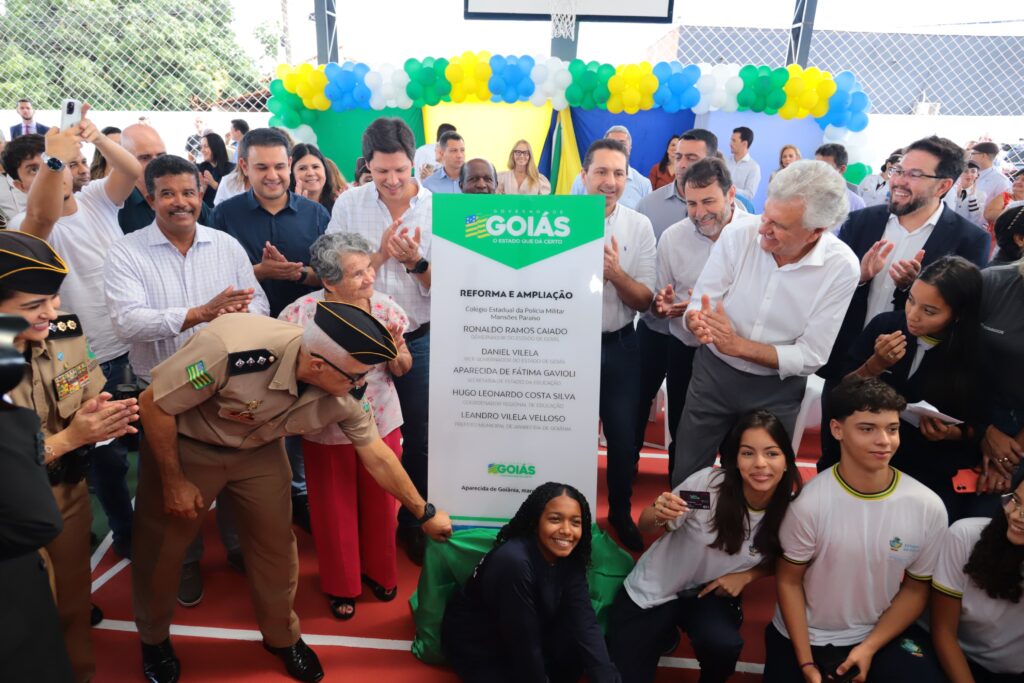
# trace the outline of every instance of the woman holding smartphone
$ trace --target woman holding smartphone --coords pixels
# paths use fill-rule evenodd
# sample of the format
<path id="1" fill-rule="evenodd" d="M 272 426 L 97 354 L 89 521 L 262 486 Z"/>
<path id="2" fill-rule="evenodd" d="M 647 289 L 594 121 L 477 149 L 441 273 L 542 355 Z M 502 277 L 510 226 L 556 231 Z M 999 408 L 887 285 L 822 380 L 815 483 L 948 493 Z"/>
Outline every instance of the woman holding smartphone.
<path id="1" fill-rule="evenodd" d="M 665 533 L 643 554 L 625 582 L 612 607 L 609 630 L 611 655 L 625 682 L 653 681 L 660 655 L 676 642 L 678 627 L 688 633 L 701 668 L 700 683 L 724 682 L 733 674 L 743 643 L 739 630 L 743 618 L 740 594 L 751 581 L 770 574 L 781 551 L 777 532 L 791 500 L 800 492 L 801 482 L 789 436 L 779 420 L 770 412 L 759 410 L 741 417 L 721 446 L 721 468 L 705 468 L 688 477 L 675 491 L 662 493 L 640 516 L 639 530 L 649 533 L 664 527 Z"/>
<path id="2" fill-rule="evenodd" d="M 1024 600 L 1024 574 L 1024 471 L 1018 471 L 1010 492 L 1002 496 L 1002 508 L 989 519 L 975 518 L 959 520 L 947 530 L 932 580 L 931 625 L 933 644 L 942 667 L 952 683 L 1009 683 L 1024 680 Z"/>

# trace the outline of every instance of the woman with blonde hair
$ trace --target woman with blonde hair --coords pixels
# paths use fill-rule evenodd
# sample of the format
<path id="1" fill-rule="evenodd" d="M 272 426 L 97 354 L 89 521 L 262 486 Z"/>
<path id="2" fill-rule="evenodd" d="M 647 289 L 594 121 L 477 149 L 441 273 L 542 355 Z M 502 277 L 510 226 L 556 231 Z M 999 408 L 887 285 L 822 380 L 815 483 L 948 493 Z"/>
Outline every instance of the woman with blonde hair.
<path id="1" fill-rule="evenodd" d="M 551 186 L 549 180 L 543 175 L 539 173 L 534 159 L 531 145 L 524 139 L 520 139 L 513 147 L 508 160 L 508 170 L 498 173 L 497 194 L 527 194 L 546 195 L 551 193 Z"/>
<path id="2" fill-rule="evenodd" d="M 779 167 L 771 174 L 769 182 L 771 181 L 778 172 L 785 168 L 790 164 L 795 161 L 801 160 L 801 154 L 799 150 L 795 145 L 787 144 L 780 149 L 779 158 Z"/>

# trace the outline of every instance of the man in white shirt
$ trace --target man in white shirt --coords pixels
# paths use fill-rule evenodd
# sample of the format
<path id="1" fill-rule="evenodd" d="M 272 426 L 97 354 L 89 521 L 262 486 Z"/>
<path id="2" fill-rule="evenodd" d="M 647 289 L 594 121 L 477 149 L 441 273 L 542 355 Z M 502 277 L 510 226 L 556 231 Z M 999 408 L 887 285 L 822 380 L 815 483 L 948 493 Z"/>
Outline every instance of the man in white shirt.
<path id="1" fill-rule="evenodd" d="M 433 193 L 462 193 L 459 183 L 462 167 L 465 161 L 465 141 L 457 132 L 451 131 L 442 135 L 438 143 L 438 147 L 441 152 L 441 166 L 431 175 L 422 180 L 423 185 Z"/>
<path id="2" fill-rule="evenodd" d="M 726 230 L 716 244 L 696 284 L 685 316 L 687 328 L 703 346 L 697 350 L 683 414 L 676 435 L 676 459 L 671 481 L 676 485 L 694 472 L 713 463 L 719 444 L 740 415 L 753 409 L 772 410 L 791 434 L 809 376 L 826 362 L 843 315 L 856 287 L 859 269 L 852 251 L 827 230 L 847 214 L 846 183 L 829 165 L 818 161 L 797 161 L 778 173 L 772 182 L 760 225 Z"/>
<path id="3" fill-rule="evenodd" d="M 582 175 L 588 194 L 603 195 L 605 200 L 604 282 L 602 312 L 601 371 L 599 413 L 607 443 L 607 482 L 609 505 L 608 519 L 624 545 L 635 552 L 643 549 L 643 540 L 631 516 L 630 501 L 635 468 L 639 454 L 637 439 L 636 414 L 640 362 L 633 321 L 637 311 L 646 311 L 652 302 L 656 268 L 656 243 L 650 222 L 646 217 L 618 203 L 627 183 L 628 153 L 623 143 L 605 137 L 592 143 L 585 156 Z"/>
<path id="4" fill-rule="evenodd" d="M 687 217 L 687 204 L 684 194 L 683 179 L 689 166 L 717 153 L 717 136 L 705 129 L 693 129 L 681 134 L 672 157 L 675 173 L 673 182 L 648 194 L 639 202 L 637 210 L 651 221 L 656 240 L 660 244 L 661 237 L 668 227 L 681 221 Z M 657 315 L 653 309 L 643 312 L 637 324 L 637 340 L 641 362 L 638 410 L 638 445 L 642 447 L 652 404 L 667 374 L 670 354 L 670 344 L 669 321 Z M 674 454 L 672 442 L 668 444 L 670 472 Z M 673 431 L 681 411 L 681 406 L 670 423 Z M 675 404 L 680 407 L 683 396 L 678 396 Z M 670 417 L 674 409 L 670 403 Z M 681 389 L 685 395 L 685 383 Z"/>
<path id="5" fill-rule="evenodd" d="M 408 315 L 409 323 L 404 338 L 413 359 L 413 366 L 404 376 L 394 378 L 404 418 L 402 464 L 421 496 L 427 500 L 428 400 L 430 331 L 430 293 L 431 273 L 430 254 L 432 218 L 431 192 L 412 178 L 414 137 L 406 122 L 396 118 L 379 118 L 366 128 L 362 140 L 362 151 L 373 181 L 344 192 L 335 203 L 326 232 L 354 232 L 362 235 L 379 248 L 371 257 L 371 263 L 377 274 L 376 289 L 392 296 Z M 425 541 L 416 520 L 404 508 L 399 514 L 398 539 L 413 562 L 422 564 Z"/>
<path id="6" fill-rule="evenodd" d="M 668 228 L 662 235 L 657 247 L 657 291 L 650 311 L 670 332 L 664 353 L 667 364 L 668 425 L 671 435 L 675 434 L 682 414 L 698 341 L 686 328 L 682 317 L 689 305 L 690 295 L 716 243 L 727 226 L 749 227 L 759 225 L 760 217 L 748 214 L 735 203 L 735 190 L 724 162 L 714 157 L 696 162 L 680 175 L 684 183 L 689 216 Z M 670 476 L 675 462 L 675 440 L 668 445 Z M 644 357 L 641 362 L 646 366 L 648 360 Z"/>
<path id="7" fill-rule="evenodd" d="M 774 619 L 766 630 L 765 683 L 822 682 L 830 674 L 842 675 L 857 666 L 857 680 L 927 683 L 945 681 L 931 648 L 931 639 L 915 622 L 928 604 L 930 585 L 946 527 L 946 511 L 938 496 L 919 482 L 888 465 L 899 444 L 900 412 L 907 402 L 880 379 L 849 378 L 834 391 L 830 401 L 834 409 L 830 430 L 841 445 L 841 461 L 810 481 L 788 509 L 778 536 L 784 554 L 776 566 L 778 603 Z"/>
<path id="8" fill-rule="evenodd" d="M 5 167 L 7 156 L 5 152 L 8 146 L 0 131 L 0 229 L 6 228 L 9 220 L 15 215 L 23 211 L 25 206 L 26 194 L 15 187 L 13 178 Z"/>
<path id="9" fill-rule="evenodd" d="M 427 143 L 417 148 L 414 155 L 414 167 L 415 175 L 418 179 L 422 180 L 431 175 L 440 164 L 441 160 L 440 150 L 436 142 L 434 143 Z M 443 123 L 438 126 L 436 133 L 435 140 L 439 141 L 444 134 L 448 132 L 456 132 L 456 127 L 448 123 Z M 358 182 L 358 176 L 354 179 Z"/>
<path id="10" fill-rule="evenodd" d="M 127 347 L 115 334 L 103 297 L 103 269 L 110 245 L 123 236 L 117 221 L 117 212 L 133 188 L 141 169 L 135 158 L 120 146 L 99 132 L 87 117 L 80 124 L 65 131 L 50 129 L 44 142 L 45 149 L 21 162 L 17 171 L 18 181 L 29 194 L 25 211 L 12 219 L 10 227 L 46 240 L 68 262 L 69 274 L 60 288 L 62 307 L 78 316 L 86 336 L 107 380 L 104 390 L 116 394 L 120 385 L 131 381 Z M 123 557 L 129 556 L 131 544 L 132 507 L 125 479 L 128 470 L 127 451 L 118 440 L 93 450 L 89 480 L 110 521 L 115 551 Z M 73 181 L 69 164 L 80 156 L 81 141 L 92 143 L 107 159 L 111 172 L 106 178 L 89 183 L 81 192 L 73 193 Z"/>
<path id="11" fill-rule="evenodd" d="M 841 175 L 845 174 L 848 163 L 848 153 L 843 145 L 836 143 L 827 143 L 818 147 L 815 153 L 815 159 L 829 164 Z M 850 213 L 865 208 L 866 204 L 862 197 L 848 185 L 846 190 Z M 842 222 L 832 227 L 832 232 L 837 233 L 842 226 Z"/>
<path id="12" fill-rule="evenodd" d="M 650 180 L 644 175 L 631 166 L 627 165 L 627 178 L 625 187 L 618 202 L 619 205 L 632 209 L 636 209 L 642 199 L 652 192 L 652 186 Z M 631 152 L 632 139 L 628 129 L 621 125 L 614 125 L 607 130 L 603 139 L 608 139 L 620 142 L 625 148 L 628 156 Z M 572 184 L 571 194 L 576 195 L 588 194 L 584 177 L 582 173 Z"/>
<path id="13" fill-rule="evenodd" d="M 115 330 L 121 339 L 130 345 L 129 358 L 135 375 L 147 386 L 152 380 L 152 369 L 171 356 L 192 336 L 217 316 L 238 311 L 269 315 L 269 304 L 242 246 L 229 234 L 195 223 L 202 200 L 196 166 L 178 156 L 162 155 L 147 164 L 145 175 L 148 201 L 156 212 L 154 224 L 126 236 L 111 247 L 105 269 L 105 298 Z M 187 551 L 179 592 L 179 602 L 185 606 L 197 605 L 203 594 L 199 562 L 204 552 L 201 533 Z M 241 568 L 241 553 L 237 533 L 225 501 L 218 500 L 218 526 L 232 567 Z"/>
<path id="14" fill-rule="evenodd" d="M 976 163 L 972 161 L 967 163 L 966 167 L 954 186 L 943 198 L 943 202 L 959 215 L 982 228 L 987 230 L 988 224 L 984 217 L 984 210 L 987 205 L 988 198 L 983 191 L 978 188 L 977 181 L 980 169 Z"/>
<path id="15" fill-rule="evenodd" d="M 979 191 L 983 192 L 990 200 L 1004 192 L 1010 191 L 1011 185 L 1010 179 L 994 166 L 994 162 L 1000 151 L 998 145 L 992 142 L 978 142 L 970 150 L 969 160 L 977 164 L 979 168 L 979 173 L 976 183 Z"/>
<path id="16" fill-rule="evenodd" d="M 729 170 L 738 193 L 753 201 L 761 181 L 761 170 L 759 164 L 750 156 L 749 151 L 754 139 L 753 132 L 750 128 L 742 126 L 733 130 L 730 140 L 731 158 L 727 159 Z"/>

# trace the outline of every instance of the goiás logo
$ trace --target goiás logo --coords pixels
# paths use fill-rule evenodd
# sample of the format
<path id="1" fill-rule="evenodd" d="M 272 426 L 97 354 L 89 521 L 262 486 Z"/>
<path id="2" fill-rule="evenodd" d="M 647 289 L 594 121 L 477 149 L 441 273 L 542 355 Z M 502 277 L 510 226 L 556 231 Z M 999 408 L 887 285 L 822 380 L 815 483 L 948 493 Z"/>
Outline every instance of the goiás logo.
<path id="1" fill-rule="evenodd" d="M 521 478 L 536 476 L 536 466 L 525 463 L 490 463 L 487 467 L 487 473 L 490 475 Z"/>
<path id="2" fill-rule="evenodd" d="M 465 216 L 465 237 L 471 239 L 489 239 L 493 242 L 507 244 L 559 244 L 571 234 L 571 222 L 569 217 L 556 212 L 538 210 L 534 211 L 524 210 L 499 209 L 488 215 L 476 213 Z"/>

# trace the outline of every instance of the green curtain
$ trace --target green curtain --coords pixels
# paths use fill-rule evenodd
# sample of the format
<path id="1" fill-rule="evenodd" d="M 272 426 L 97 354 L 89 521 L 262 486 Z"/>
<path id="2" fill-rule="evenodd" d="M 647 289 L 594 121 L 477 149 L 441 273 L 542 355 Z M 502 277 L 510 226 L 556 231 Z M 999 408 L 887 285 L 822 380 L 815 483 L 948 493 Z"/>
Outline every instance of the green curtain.
<path id="1" fill-rule="evenodd" d="M 417 630 L 411 651 L 418 659 L 429 664 L 441 664 L 445 662 L 441 649 L 441 624 L 446 604 L 452 593 L 471 576 L 480 559 L 492 548 L 498 529 L 474 528 L 456 532 L 448 543 L 429 542 L 417 590 L 409 600 Z M 617 545 L 607 534 L 594 525 L 592 529 L 592 560 L 588 578 L 591 601 L 603 629 L 607 630 L 608 611 L 625 578 L 633 567 L 634 562 L 631 556 Z"/>
<path id="2" fill-rule="evenodd" d="M 348 181 L 352 183 L 357 158 L 362 156 L 361 143 L 363 132 L 375 119 L 383 117 L 397 117 L 403 119 L 411 128 L 417 142 L 424 140 L 423 116 L 421 108 L 399 109 L 395 108 L 377 111 L 358 109 L 341 112 L 328 111 L 318 112 L 311 126 L 317 135 L 317 145 L 324 155 L 336 163 Z"/>

